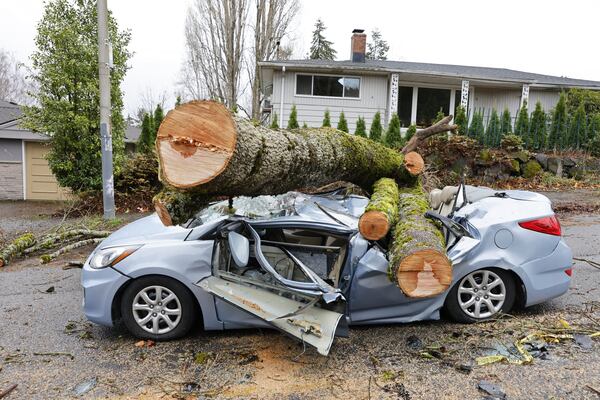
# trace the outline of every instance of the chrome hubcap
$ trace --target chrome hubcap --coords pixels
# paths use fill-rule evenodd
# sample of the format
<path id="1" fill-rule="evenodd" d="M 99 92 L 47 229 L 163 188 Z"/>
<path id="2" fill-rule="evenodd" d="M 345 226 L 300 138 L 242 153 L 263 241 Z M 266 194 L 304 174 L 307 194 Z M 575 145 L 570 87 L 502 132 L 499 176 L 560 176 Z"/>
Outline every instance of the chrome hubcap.
<path id="1" fill-rule="evenodd" d="M 466 314 L 473 318 L 480 319 L 488 318 L 500 311 L 504 303 L 506 295 L 506 289 L 504 283 L 500 277 L 492 271 L 486 270 L 479 270 L 471 273 L 462 279 L 459 285 L 457 296 L 460 307 Z"/>
<path id="2" fill-rule="evenodd" d="M 135 296 L 132 306 L 132 310 L 135 321 L 141 328 L 150 333 L 157 334 L 164 334 L 169 332 L 176 328 L 181 319 L 181 305 L 179 300 L 175 294 L 170 290 L 162 286 L 151 286 L 143 289 Z"/>

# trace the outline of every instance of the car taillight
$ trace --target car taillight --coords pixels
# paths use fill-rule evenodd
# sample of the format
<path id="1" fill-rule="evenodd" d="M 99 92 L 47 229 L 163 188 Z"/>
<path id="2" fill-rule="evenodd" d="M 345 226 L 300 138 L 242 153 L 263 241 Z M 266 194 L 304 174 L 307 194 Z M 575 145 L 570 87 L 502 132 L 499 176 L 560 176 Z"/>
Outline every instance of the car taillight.
<path id="1" fill-rule="evenodd" d="M 573 272 L 573 268 L 569 268 L 564 271 L 569 277 L 571 277 Z"/>
<path id="2" fill-rule="evenodd" d="M 551 216 L 545 217 L 529 221 L 519 222 L 519 225 L 523 228 L 550 235 L 561 236 L 561 227 L 556 215 Z"/>

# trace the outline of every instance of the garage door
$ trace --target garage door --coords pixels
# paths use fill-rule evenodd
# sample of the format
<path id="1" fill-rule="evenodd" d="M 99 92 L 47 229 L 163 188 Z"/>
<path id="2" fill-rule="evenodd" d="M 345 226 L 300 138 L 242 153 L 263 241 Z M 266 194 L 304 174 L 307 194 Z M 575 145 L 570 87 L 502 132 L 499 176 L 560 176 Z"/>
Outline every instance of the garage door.
<path id="1" fill-rule="evenodd" d="M 66 200 L 68 197 L 68 192 L 59 186 L 49 167 L 48 162 L 44 157 L 48 151 L 48 145 L 38 142 L 25 142 L 26 168 L 26 200 Z"/>

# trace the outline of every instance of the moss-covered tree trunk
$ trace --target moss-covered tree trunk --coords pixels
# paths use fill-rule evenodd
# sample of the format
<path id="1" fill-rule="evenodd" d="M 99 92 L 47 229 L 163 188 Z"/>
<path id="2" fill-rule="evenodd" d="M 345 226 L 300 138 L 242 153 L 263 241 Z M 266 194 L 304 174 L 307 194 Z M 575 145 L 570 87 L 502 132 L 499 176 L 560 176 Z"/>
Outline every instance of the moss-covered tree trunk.
<path id="1" fill-rule="evenodd" d="M 389 231 L 398 221 L 399 208 L 399 190 L 398 185 L 395 180 L 388 178 L 380 178 L 373 186 L 373 192 L 369 202 L 364 212 L 359 221 L 359 229 L 362 236 L 369 240 L 379 240 L 386 236 Z"/>
<path id="2" fill-rule="evenodd" d="M 409 297 L 420 298 L 435 296 L 445 291 L 450 285 L 452 281 L 452 265 L 446 254 L 445 243 L 442 233 L 436 224 L 424 216 L 425 212 L 430 208 L 426 193 L 422 189 L 421 184 L 418 183 L 412 187 L 400 189 L 399 202 L 399 216 L 393 232 L 393 239 L 389 251 L 389 268 L 390 278 L 396 282 L 405 295 Z"/>
<path id="3" fill-rule="evenodd" d="M 214 196 L 227 196 L 277 194 L 304 187 L 325 185 L 337 181 L 349 181 L 369 191 L 375 182 L 382 177 L 388 177 L 400 182 L 413 183 L 424 167 L 423 159 L 414 152 L 405 155 L 369 140 L 329 128 L 318 128 L 289 131 L 268 129 L 232 115 L 222 104 L 209 101 L 195 101 L 178 107 L 168 113 L 160 127 L 156 142 L 162 180 L 169 188 L 155 198 L 155 204 L 162 221 L 167 224 L 184 222 L 203 206 L 207 200 Z"/>

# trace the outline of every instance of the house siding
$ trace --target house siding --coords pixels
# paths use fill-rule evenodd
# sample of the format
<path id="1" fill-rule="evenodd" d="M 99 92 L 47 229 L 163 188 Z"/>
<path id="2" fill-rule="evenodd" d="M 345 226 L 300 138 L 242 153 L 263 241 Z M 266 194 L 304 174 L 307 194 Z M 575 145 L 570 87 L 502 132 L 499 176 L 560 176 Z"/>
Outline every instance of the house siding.
<path id="1" fill-rule="evenodd" d="M 537 101 L 540 101 L 543 109 L 548 114 L 556 105 L 559 100 L 560 96 L 560 91 L 556 90 L 553 91 L 549 90 L 530 90 L 529 98 L 528 109 L 530 113 L 534 111 L 535 107 Z"/>
<path id="2" fill-rule="evenodd" d="M 23 170 L 22 163 L 12 162 L 4 162 L 0 161 L 0 200 L 23 200 Z"/>
<path id="3" fill-rule="evenodd" d="M 388 92 L 388 76 L 363 76 L 346 74 L 346 76 L 359 76 L 361 80 L 360 99 L 332 98 L 313 96 L 295 96 L 295 86 L 296 72 L 286 70 L 284 84 L 283 111 L 283 126 L 286 128 L 292 105 L 296 105 L 299 126 L 305 123 L 310 127 L 321 127 L 325 110 L 329 110 L 332 126 L 336 126 L 338 122 L 340 113 L 343 111 L 348 122 L 349 131 L 354 132 L 357 118 L 361 116 L 365 118 L 368 128 L 373 117 L 377 111 L 381 112 L 383 121 L 386 116 Z M 273 112 L 277 114 L 279 119 L 281 103 L 281 71 L 275 71 L 273 79 L 273 93 L 272 98 Z"/>

